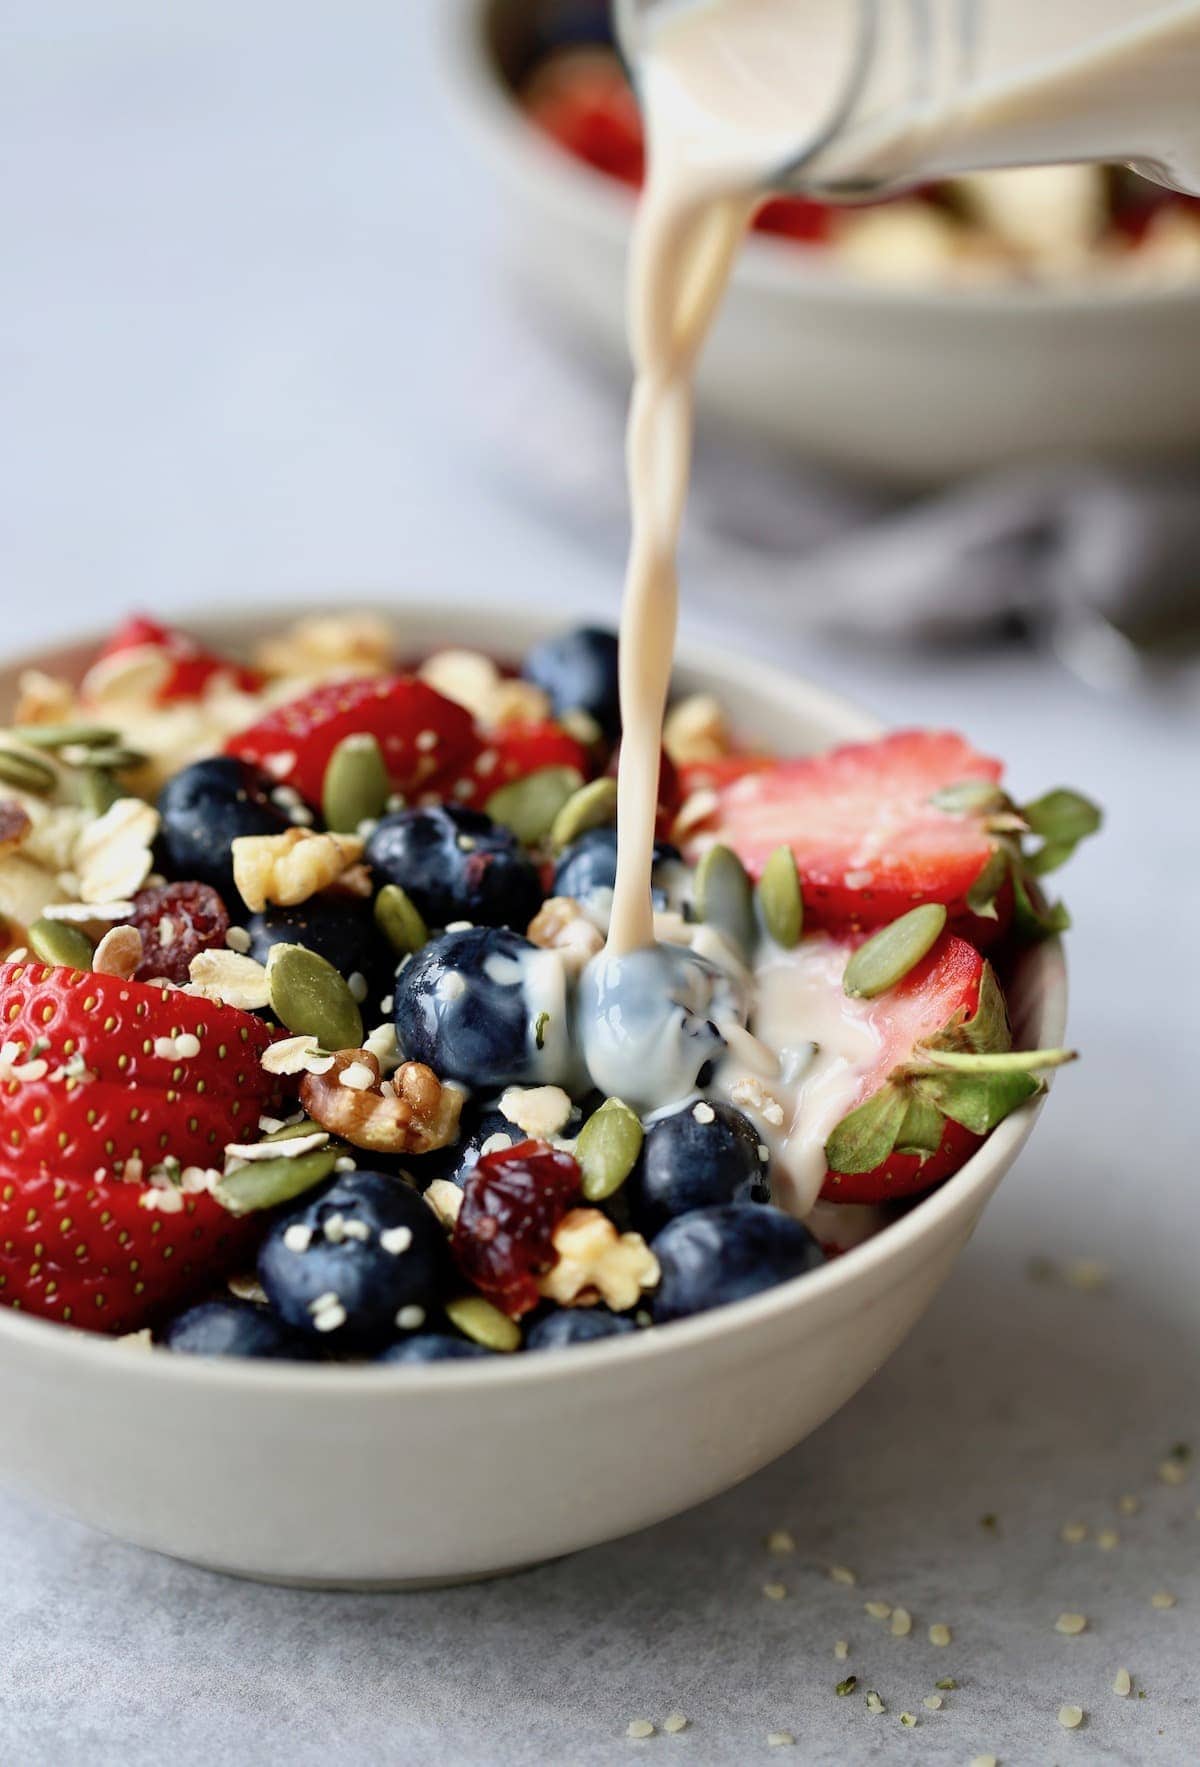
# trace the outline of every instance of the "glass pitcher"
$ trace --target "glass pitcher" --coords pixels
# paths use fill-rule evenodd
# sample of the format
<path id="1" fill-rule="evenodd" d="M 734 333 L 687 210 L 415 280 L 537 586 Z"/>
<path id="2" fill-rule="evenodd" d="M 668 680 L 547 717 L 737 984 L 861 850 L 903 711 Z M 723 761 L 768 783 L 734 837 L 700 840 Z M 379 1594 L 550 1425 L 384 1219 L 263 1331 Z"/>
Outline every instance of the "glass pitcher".
<path id="1" fill-rule="evenodd" d="M 757 183 L 774 188 L 791 185 L 823 197 L 845 199 L 959 173 L 997 167 L 1075 161 L 1120 161 L 1173 188 L 1200 193 L 1200 0 L 873 0 L 615 0 L 617 31 L 637 81 L 652 76 L 667 32 L 703 17 L 707 59 L 686 96 L 698 119 L 728 137 L 739 129 L 754 139 Z"/>

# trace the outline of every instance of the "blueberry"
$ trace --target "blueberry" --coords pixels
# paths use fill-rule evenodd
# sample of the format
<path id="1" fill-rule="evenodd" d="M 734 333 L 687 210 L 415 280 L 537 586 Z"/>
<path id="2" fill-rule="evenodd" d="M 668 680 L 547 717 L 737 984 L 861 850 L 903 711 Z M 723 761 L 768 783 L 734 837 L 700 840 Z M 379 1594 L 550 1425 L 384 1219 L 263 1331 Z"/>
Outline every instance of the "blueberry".
<path id="1" fill-rule="evenodd" d="M 437 1302 L 443 1282 L 445 1250 L 442 1232 L 430 1208 L 403 1181 L 374 1171 L 343 1174 L 272 1224 L 259 1251 L 258 1273 L 272 1306 L 285 1322 L 328 1348 L 370 1347 L 390 1341 L 398 1331 L 418 1330 Z"/>
<path id="2" fill-rule="evenodd" d="M 534 1351 L 560 1348 L 620 1335 L 633 1334 L 637 1328 L 630 1318 L 598 1308 L 559 1309 L 541 1319 L 528 1331 L 525 1348 Z"/>
<path id="3" fill-rule="evenodd" d="M 743 1299 L 816 1268 L 824 1260 L 819 1246 L 806 1227 L 775 1207 L 736 1203 L 693 1211 L 670 1221 L 651 1243 L 662 1269 L 661 1282 L 650 1303 L 654 1323 L 664 1323 Z"/>
<path id="4" fill-rule="evenodd" d="M 209 1356 L 228 1356 L 291 1360 L 311 1360 L 316 1352 L 308 1339 L 295 1332 L 265 1308 L 244 1300 L 230 1298 L 203 1302 L 186 1310 L 169 1323 L 159 1339 L 162 1345 L 173 1352 Z"/>
<path id="5" fill-rule="evenodd" d="M 625 1187 L 634 1221 L 644 1234 L 654 1234 L 674 1217 L 691 1210 L 736 1202 L 769 1202 L 766 1162 L 761 1158 L 759 1133 L 742 1113 L 726 1103 L 689 1103 L 652 1121 L 647 1128 L 639 1163 Z"/>
<path id="6" fill-rule="evenodd" d="M 513 834 L 482 812 L 452 803 L 424 809 L 407 810 L 382 818 L 368 842 L 365 855 L 379 883 L 390 882 L 403 888 L 430 926 L 441 927 L 461 919 L 488 926 L 508 925 L 524 930 L 544 899 L 538 871 Z"/>
<path id="7" fill-rule="evenodd" d="M 554 894 L 583 901 L 599 890 L 610 890 L 615 886 L 617 855 L 617 836 L 615 827 L 601 827 L 587 831 L 565 849 L 558 862 L 554 877 Z M 667 907 L 674 888 L 686 873 L 679 850 L 668 843 L 656 842 L 654 846 L 652 879 L 654 904 L 659 908 Z"/>
<path id="8" fill-rule="evenodd" d="M 374 1358 L 375 1362 L 389 1364 L 408 1364 L 447 1360 L 487 1358 L 495 1354 L 484 1346 L 463 1338 L 441 1333 L 428 1333 L 409 1338 L 391 1345 Z"/>
<path id="9" fill-rule="evenodd" d="M 287 811 L 272 800 L 273 781 L 250 763 L 233 757 L 216 756 L 193 763 L 173 776 L 162 789 L 157 803 L 161 818 L 160 845 L 164 870 L 177 879 L 207 883 L 232 902 L 239 900 L 233 882 L 231 847 L 235 837 L 283 833 L 292 826 Z"/>
<path id="10" fill-rule="evenodd" d="M 596 627 L 580 627 L 544 641 L 526 653 L 521 673 L 549 695 L 555 715 L 560 716 L 579 709 L 591 715 L 606 738 L 614 739 L 620 730 L 618 663 L 618 641 L 614 632 Z"/>
<path id="11" fill-rule="evenodd" d="M 470 928 L 442 934 L 400 967 L 395 984 L 395 1024 L 400 1048 L 407 1057 L 426 1063 L 441 1077 L 489 1091 L 508 1084 L 562 1084 L 573 1068 L 567 1021 L 566 978 L 560 958 L 505 928 Z"/>
<path id="12" fill-rule="evenodd" d="M 299 945 L 325 958 L 345 979 L 360 973 L 369 988 L 364 1009 L 369 1023 L 375 1024 L 381 998 L 391 992 L 396 960 L 376 929 L 370 903 L 349 897 L 318 894 L 296 907 L 270 906 L 246 919 L 245 929 L 250 939 L 249 956 L 265 965 L 272 947 L 279 943 Z"/>

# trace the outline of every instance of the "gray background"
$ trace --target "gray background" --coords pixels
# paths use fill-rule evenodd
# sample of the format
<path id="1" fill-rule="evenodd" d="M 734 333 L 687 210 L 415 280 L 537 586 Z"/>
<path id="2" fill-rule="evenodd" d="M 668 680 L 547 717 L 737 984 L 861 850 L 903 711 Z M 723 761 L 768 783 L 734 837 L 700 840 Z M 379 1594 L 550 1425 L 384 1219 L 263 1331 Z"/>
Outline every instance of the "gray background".
<path id="1" fill-rule="evenodd" d="M 1154 1471 L 1173 1442 L 1200 1439 L 1196 1365 L 1200 1195 L 1194 1149 L 1196 931 L 1195 717 L 1167 701 L 1104 700 L 1022 649 L 931 659 L 818 641 L 791 600 L 751 618 L 694 545 L 687 594 L 693 623 L 778 655 L 871 703 L 890 719 L 958 724 L 1010 758 L 1017 793 L 1071 780 L 1105 798 L 1110 832 L 1067 877 L 1075 917 L 1073 1035 L 1085 1051 L 931 1314 L 888 1368 L 817 1437 L 736 1492 L 654 1531 L 499 1584 L 408 1598 L 320 1596 L 240 1585 L 147 1556 L 0 1500 L 5 1626 L 0 1658 L 0 1758 L 7 1763 L 278 1762 L 747 1762 L 767 1756 L 765 1733 L 786 1727 L 799 1742 L 781 1761 L 963 1763 L 984 1750 L 1014 1762 L 1186 1762 L 1198 1755 L 1200 1477 L 1172 1489 Z M 6 645 L 23 645 L 138 606 L 187 609 L 219 597 L 421 593 L 534 600 L 614 613 L 620 523 L 583 523 L 571 498 L 545 496 L 537 462 L 579 451 L 581 483 L 603 473 L 620 395 L 591 378 L 569 380 L 507 298 L 496 263 L 497 199 L 445 110 L 432 41 L 447 0 L 307 6 L 20 0 L 6 9 L 0 72 L 0 369 L 5 415 L 0 501 Z M 625 1742 L 626 1721 L 680 1709 L 692 1720 L 683 1736 Z M 895 1640 L 861 1612 L 872 1596 L 908 1605 L 914 1635 Z M 1085 1293 L 1062 1276 L 1076 1258 L 1109 1267 L 1107 1285 Z M 795 1558 L 769 1562 L 760 1542 L 777 1525 L 795 1532 Z M 1087 1708 L 1086 1726 L 1068 1735 L 1054 1720 L 1065 1700 Z M 920 1702 L 944 1674 L 961 1683 L 935 1714 Z M 1123 1664 L 1147 1698 L 1117 1699 L 1108 1685 Z M 857 1569 L 859 1589 L 834 1587 L 822 1573 L 835 1560 Z M 1062 1609 L 1090 1616 L 1080 1639 L 1054 1633 Z M 925 1628 L 939 1618 L 955 1630 L 951 1648 L 931 1649 Z M 1093 1531 L 1075 1547 L 1058 1535 L 1076 1517 Z M 760 1586 L 778 1573 L 789 1599 L 765 1601 Z M 838 1700 L 833 1684 L 852 1670 L 860 1694 Z M 1098 1551 L 1096 1528 L 1118 1527 L 1118 1548 Z M 1160 1586 L 1179 1595 L 1170 1612 L 1148 1605 Z M 1123 1492 L 1142 1497 L 1136 1517 L 1115 1514 Z M 889 1710 L 868 1714 L 863 1688 L 878 1688 Z"/>

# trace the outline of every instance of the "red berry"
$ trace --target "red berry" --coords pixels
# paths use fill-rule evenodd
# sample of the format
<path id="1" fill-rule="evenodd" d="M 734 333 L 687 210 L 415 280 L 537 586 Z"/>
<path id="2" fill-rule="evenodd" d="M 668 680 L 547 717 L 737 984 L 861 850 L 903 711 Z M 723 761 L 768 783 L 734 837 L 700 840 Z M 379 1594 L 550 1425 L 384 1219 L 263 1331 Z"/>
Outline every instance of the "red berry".
<path id="1" fill-rule="evenodd" d="M 509 724 L 491 734 L 487 745 L 477 757 L 472 771 L 478 785 L 469 803 L 481 809 L 489 798 L 500 787 L 547 767 L 562 766 L 575 768 L 586 780 L 594 770 L 590 755 L 582 743 L 556 722 L 547 720 Z"/>
<path id="2" fill-rule="evenodd" d="M 81 687 L 85 701 L 89 696 L 89 682 L 99 688 L 101 671 L 110 660 L 132 650 L 159 651 L 163 662 L 162 682 L 157 695 L 160 705 L 200 697 L 216 675 L 223 675 L 244 691 L 253 692 L 263 683 L 261 674 L 207 649 L 185 633 L 144 616 L 129 616 L 111 636 L 92 665 L 95 675 L 90 670 Z"/>
<path id="3" fill-rule="evenodd" d="M 832 228 L 834 211 L 829 205 L 810 199 L 792 196 L 770 198 L 759 210 L 753 223 L 756 230 L 808 244 L 823 243 L 828 237 Z"/>
<path id="4" fill-rule="evenodd" d="M 230 920 L 220 895 L 208 885 L 197 883 L 182 883 L 145 888 L 133 897 L 134 911 L 128 922 L 141 933 L 144 954 L 134 979 L 143 982 L 161 978 L 181 985 L 188 981 L 190 961 L 199 952 L 223 945 Z"/>
<path id="5" fill-rule="evenodd" d="M 320 803 L 326 769 L 335 747 L 347 736 L 369 734 L 379 742 L 393 791 L 415 797 L 428 793 L 461 799 L 470 795 L 473 762 L 482 745 L 468 711 L 413 676 L 356 678 L 327 684 L 284 704 L 227 742 L 226 752 L 255 763 L 278 782 L 294 786 L 310 803 Z"/>
<path id="6" fill-rule="evenodd" d="M 985 812 L 951 813 L 932 802 L 939 790 L 967 781 L 999 782 L 1002 764 L 976 751 L 954 733 L 916 730 L 895 732 L 875 741 L 847 745 L 814 756 L 784 761 L 717 786 L 718 803 L 712 817 L 693 837 L 692 856 L 713 837 L 733 848 L 756 877 L 774 848 L 788 844 L 797 858 L 808 922 L 834 928 L 874 927 L 888 923 L 917 904 L 943 902 L 956 923 L 969 923 L 974 938 L 994 937 L 1002 922 L 972 920 L 966 898 L 997 846 Z"/>
<path id="7" fill-rule="evenodd" d="M 0 1156 L 0 1303 L 87 1330 L 116 1334 L 138 1329 L 168 1307 L 178 1307 L 251 1256 L 262 1222 L 255 1215 L 235 1219 L 207 1192 L 182 1195 L 175 1211 L 144 1207 L 145 1186 L 63 1174 Z"/>
<path id="8" fill-rule="evenodd" d="M 573 1157 L 542 1142 L 528 1141 L 483 1156 L 467 1179 L 451 1243 L 452 1256 L 463 1275 L 498 1307 L 515 1319 L 531 1310 L 540 1301 L 537 1279 L 558 1261 L 552 1242 L 556 1227 L 580 1194 L 580 1171 Z"/>
<path id="9" fill-rule="evenodd" d="M 641 119 L 635 99 L 616 57 L 601 49 L 567 50 L 549 58 L 538 69 L 525 94 L 525 109 L 533 122 L 564 149 L 597 170 L 636 186 L 644 176 L 644 146 Z"/>
<path id="10" fill-rule="evenodd" d="M 967 941 L 946 932 L 922 961 L 895 987 L 857 1009 L 873 1028 L 879 1052 L 871 1072 L 864 1074 L 856 1103 L 863 1103 L 914 1060 L 921 1044 L 931 1042 L 949 1027 L 971 1017 L 978 1008 L 986 961 Z M 956 1172 L 980 1144 L 981 1138 L 948 1117 L 944 1124 L 941 1142 L 935 1151 L 924 1156 L 894 1152 L 869 1172 L 847 1174 L 828 1171 L 821 1194 L 826 1201 L 863 1204 L 892 1201 L 926 1191 Z"/>
<path id="11" fill-rule="evenodd" d="M 220 1165 L 226 1143 L 256 1137 L 258 1116 L 274 1104 L 278 1085 L 261 1067 L 260 1057 L 271 1042 L 271 1031 L 253 1015 L 167 987 L 154 987 L 109 976 L 23 962 L 0 965 L 0 1036 L 8 1052 L 7 1076 L 0 1082 L 0 1146 L 6 1156 L 59 1173 L 121 1175 L 127 1160 L 151 1166 L 171 1154 L 183 1164 Z"/>

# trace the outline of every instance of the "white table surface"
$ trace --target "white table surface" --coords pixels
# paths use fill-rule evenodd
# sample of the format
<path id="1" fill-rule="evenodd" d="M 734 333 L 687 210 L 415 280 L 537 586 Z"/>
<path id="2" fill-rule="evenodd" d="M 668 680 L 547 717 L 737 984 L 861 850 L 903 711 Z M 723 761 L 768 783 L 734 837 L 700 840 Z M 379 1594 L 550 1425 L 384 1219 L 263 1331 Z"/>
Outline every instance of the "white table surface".
<path id="1" fill-rule="evenodd" d="M 1018 792 L 1066 780 L 1094 790 L 1110 807 L 1109 833 L 1068 873 L 1079 1066 L 1064 1074 L 1041 1127 L 932 1312 L 896 1359 L 818 1436 L 734 1493 L 643 1535 L 496 1585 L 411 1597 L 339 1597 L 244 1586 L 146 1555 L 0 1499 L 4 1645 L 0 1649 L 0 1759 L 16 1766 L 245 1760 L 255 1763 L 744 1763 L 766 1757 L 769 1730 L 798 1738 L 779 1761 L 961 1763 L 988 1751 L 1006 1763 L 1193 1762 L 1200 1754 L 1200 1477 L 1169 1487 L 1154 1469 L 1175 1441 L 1200 1442 L 1196 1032 L 1197 723 L 1166 704 L 1101 699 L 1025 651 L 918 660 L 803 641 L 786 606 L 776 628 L 739 632 L 737 605 L 697 568 L 691 600 L 747 647 L 781 651 L 895 719 L 957 724 L 1010 758 Z M 497 437 L 557 421 L 526 328 L 508 311 L 494 264 L 495 202 L 444 114 L 429 37 L 437 2 L 165 7 L 150 0 L 13 0 L 0 59 L 0 370 L 5 416 L 0 502 L 6 644 L 24 645 L 140 605 L 163 611 L 238 596 L 419 592 L 531 599 L 613 613 L 620 536 L 583 537 L 496 463 Z M 871 1596 L 906 1604 L 917 1618 L 911 1638 L 894 1639 L 861 1609 Z M 683 1735 L 626 1742 L 628 1719 L 688 1715 Z M 1086 1293 L 1061 1275 L 1079 1258 L 1111 1270 L 1106 1286 Z M 760 1540 L 772 1526 L 794 1531 L 796 1556 L 769 1563 Z M 1068 1734 L 1055 1720 L 1066 1701 L 1086 1708 L 1086 1725 Z M 960 1684 L 934 1713 L 921 1700 L 947 1674 Z M 1081 1638 L 1055 1634 L 1062 1610 L 1089 1616 Z M 855 1591 L 828 1582 L 833 1561 L 857 1569 Z M 1123 1701 L 1109 1687 L 1123 1665 L 1138 1691 Z M 925 1641 L 935 1620 L 954 1629 L 948 1649 Z M 1072 1518 L 1091 1527 L 1081 1545 L 1059 1539 Z M 760 1594 L 774 1574 L 789 1586 L 782 1603 Z M 859 1691 L 839 1700 L 833 1685 L 852 1671 Z M 1141 1498 L 1137 1515 L 1117 1515 L 1121 1493 Z M 879 1690 L 887 1712 L 866 1711 L 864 1689 Z"/>

